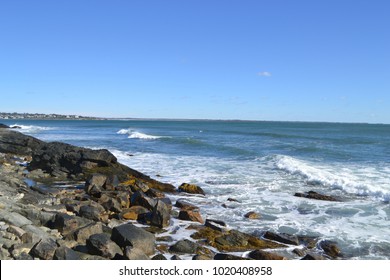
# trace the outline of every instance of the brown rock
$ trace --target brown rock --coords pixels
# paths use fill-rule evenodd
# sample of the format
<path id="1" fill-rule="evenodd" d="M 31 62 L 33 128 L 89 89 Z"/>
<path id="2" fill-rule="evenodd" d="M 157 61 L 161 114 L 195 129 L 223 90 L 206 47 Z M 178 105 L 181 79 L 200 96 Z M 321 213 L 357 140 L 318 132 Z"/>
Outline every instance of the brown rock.
<path id="1" fill-rule="evenodd" d="M 248 256 L 253 259 L 258 260 L 284 260 L 287 259 L 283 257 L 273 253 L 268 252 L 261 250 L 256 250 L 251 252 L 250 252 Z"/>
<path id="2" fill-rule="evenodd" d="M 313 191 L 309 191 L 308 193 L 296 193 L 293 195 L 297 197 L 301 197 L 305 198 L 318 200 L 331 201 L 341 201 L 341 200 L 333 196 L 324 195 Z"/>
<path id="3" fill-rule="evenodd" d="M 205 195 L 205 194 L 204 190 L 200 187 L 196 185 L 192 184 L 183 183 L 180 187 L 179 185 L 179 190 L 180 192 L 184 192 L 192 194 L 198 194 Z"/>
<path id="4" fill-rule="evenodd" d="M 260 217 L 260 215 L 253 211 L 249 212 L 244 215 L 245 218 L 252 219 L 259 219 Z"/>
<path id="5" fill-rule="evenodd" d="M 297 236 L 281 233 L 279 234 L 268 231 L 266 231 L 263 237 L 267 239 L 275 241 L 286 244 L 295 245 L 299 245 L 299 241 Z"/>
<path id="6" fill-rule="evenodd" d="M 204 223 L 204 222 L 198 210 L 181 210 L 178 217 L 180 220 L 184 220 L 198 222 L 202 224 Z"/>
<path id="7" fill-rule="evenodd" d="M 122 213 L 122 215 L 123 219 L 130 220 L 137 220 L 140 214 L 144 214 L 149 212 L 147 209 L 141 206 L 133 206 L 128 209 L 125 209 Z"/>

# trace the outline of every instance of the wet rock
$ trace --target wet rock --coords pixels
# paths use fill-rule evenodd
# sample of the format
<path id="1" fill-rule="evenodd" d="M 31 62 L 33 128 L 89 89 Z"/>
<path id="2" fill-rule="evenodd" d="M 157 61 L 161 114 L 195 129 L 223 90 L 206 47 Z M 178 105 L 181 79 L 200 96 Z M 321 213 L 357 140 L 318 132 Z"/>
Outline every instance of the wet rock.
<path id="1" fill-rule="evenodd" d="M 221 253 L 219 253 L 214 256 L 214 260 L 250 260 L 247 258 L 245 258 L 233 255 Z"/>
<path id="2" fill-rule="evenodd" d="M 193 209 L 195 210 L 190 210 L 186 209 L 188 210 L 181 210 L 179 214 L 178 219 L 183 220 L 197 222 L 202 224 L 204 223 L 203 218 L 202 219 L 200 212 L 199 214 L 199 210 Z"/>
<path id="3" fill-rule="evenodd" d="M 337 245 L 337 243 L 332 241 L 324 240 L 319 243 L 319 247 L 323 250 L 325 254 L 334 259 L 341 257 L 342 257 L 342 254 L 340 249 Z"/>
<path id="4" fill-rule="evenodd" d="M 233 198 L 228 198 L 227 201 L 231 202 L 235 202 L 240 203 L 242 202 L 238 200 Z"/>
<path id="5" fill-rule="evenodd" d="M 144 223 L 160 228 L 162 228 L 166 227 L 170 225 L 170 211 L 166 204 L 161 201 L 157 201 L 157 203 L 151 212 L 144 214 L 140 214 L 139 217 L 138 221 Z"/>
<path id="6" fill-rule="evenodd" d="M 175 253 L 184 254 L 195 254 L 197 251 L 199 247 L 199 245 L 194 242 L 191 241 L 186 239 L 187 240 L 181 240 L 176 243 L 169 248 L 170 251 Z"/>
<path id="7" fill-rule="evenodd" d="M 212 246 L 216 248 L 221 251 L 229 252 L 246 251 L 256 249 L 261 249 L 282 248 L 286 246 L 284 245 L 270 241 L 260 239 L 254 236 L 234 230 L 231 230 L 227 232 L 222 232 L 212 229 L 208 227 L 202 227 L 195 233 L 190 236 L 195 239 L 200 239 L 207 240 L 208 245 Z"/>
<path id="8" fill-rule="evenodd" d="M 138 219 L 140 214 L 145 214 L 149 212 L 147 209 L 141 206 L 133 206 L 128 209 L 124 209 L 122 212 L 122 218 L 128 220 L 136 220 Z"/>
<path id="9" fill-rule="evenodd" d="M 0 128 L 10 128 L 10 127 L 4 124 L 0 123 Z"/>
<path id="10" fill-rule="evenodd" d="M 253 211 L 251 211 L 247 213 L 243 216 L 246 218 L 251 219 L 259 219 L 260 217 L 261 216 L 257 213 Z"/>
<path id="11" fill-rule="evenodd" d="M 117 192 L 115 195 L 115 197 L 119 203 L 121 208 L 129 208 L 130 206 L 130 193 L 128 192 Z"/>
<path id="12" fill-rule="evenodd" d="M 327 259 L 322 256 L 315 253 L 308 253 L 306 256 L 301 259 L 302 260 L 325 260 Z"/>
<path id="13" fill-rule="evenodd" d="M 192 194 L 198 194 L 205 195 L 205 194 L 204 190 L 200 187 L 196 185 L 192 184 L 184 183 L 183 184 L 179 186 L 178 190 L 181 192 L 184 192 Z"/>
<path id="14" fill-rule="evenodd" d="M 123 255 L 123 253 L 119 246 L 111 240 L 109 236 L 103 233 L 99 233 L 101 234 L 94 234 L 89 237 L 86 242 L 87 247 L 90 254 L 97 255 L 110 259 L 112 259 L 117 255 Z"/>
<path id="15" fill-rule="evenodd" d="M 305 245 L 308 249 L 312 249 L 315 248 L 319 239 L 319 237 L 313 236 L 298 236 L 299 243 Z"/>
<path id="16" fill-rule="evenodd" d="M 217 231 L 226 232 L 227 230 L 227 224 L 224 222 L 219 220 L 207 219 L 206 218 L 205 226 Z"/>
<path id="17" fill-rule="evenodd" d="M 251 252 L 247 255 L 251 258 L 257 260 L 285 260 L 285 258 L 274 253 L 267 252 L 262 250 L 256 250 Z"/>
<path id="18" fill-rule="evenodd" d="M 182 260 L 179 256 L 175 255 L 173 255 L 170 260 Z"/>
<path id="19" fill-rule="evenodd" d="M 195 255 L 192 259 L 193 260 L 213 260 L 213 257 L 205 255 L 197 255 L 199 254 Z"/>
<path id="20" fill-rule="evenodd" d="M 45 260 L 49 260 L 53 259 L 57 246 L 56 242 L 52 239 L 44 239 L 39 242 L 31 249 L 30 254 L 34 257 Z"/>
<path id="21" fill-rule="evenodd" d="M 185 210 L 189 209 L 190 210 L 199 210 L 199 207 L 194 205 L 187 201 L 183 199 L 178 199 L 176 202 L 175 207 L 181 208 L 181 209 Z"/>
<path id="22" fill-rule="evenodd" d="M 311 199 L 320 200 L 329 201 L 333 201 L 338 202 L 336 201 L 341 201 L 340 199 L 333 196 L 324 195 L 313 191 L 310 191 L 306 193 L 295 193 L 294 196 L 299 197 L 301 197 Z"/>
<path id="23" fill-rule="evenodd" d="M 167 260 L 167 258 L 162 254 L 157 254 L 159 255 L 155 255 L 151 260 Z"/>
<path id="24" fill-rule="evenodd" d="M 299 245 L 299 241 L 297 236 L 287 234 L 283 233 L 279 233 L 279 234 L 268 231 L 266 231 L 263 237 L 266 239 L 272 240 L 278 242 L 291 245 Z"/>
<path id="25" fill-rule="evenodd" d="M 133 248 L 137 248 L 141 250 L 148 255 L 152 255 L 154 251 L 155 245 L 155 236 L 141 228 L 139 228 L 131 224 L 124 224 L 113 228 L 111 239 L 121 247 L 124 248 L 130 246 Z"/>
<path id="26" fill-rule="evenodd" d="M 295 248 L 292 252 L 300 257 L 303 257 L 307 254 L 307 250 L 303 249 L 301 249 Z"/>
<path id="27" fill-rule="evenodd" d="M 138 248 L 133 248 L 130 246 L 129 246 L 125 248 L 125 255 L 127 259 L 132 260 L 150 260 L 150 258 L 146 255 L 144 251 Z"/>
<path id="28" fill-rule="evenodd" d="M 62 246 L 62 247 L 57 248 L 53 257 L 54 260 L 81 260 L 79 253 L 69 248 L 65 247 Z"/>

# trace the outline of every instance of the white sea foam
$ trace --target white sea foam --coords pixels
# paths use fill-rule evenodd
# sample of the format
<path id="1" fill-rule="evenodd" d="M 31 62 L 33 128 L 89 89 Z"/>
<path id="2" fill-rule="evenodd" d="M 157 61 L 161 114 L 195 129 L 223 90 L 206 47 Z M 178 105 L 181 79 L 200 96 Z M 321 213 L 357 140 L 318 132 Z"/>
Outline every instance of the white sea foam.
<path id="1" fill-rule="evenodd" d="M 386 201 L 390 201 L 390 188 L 388 184 L 390 181 L 390 173 L 385 171 L 388 170 L 388 166 L 377 167 L 357 166 L 358 165 L 349 166 L 341 165 L 340 163 L 332 165 L 323 164 L 301 160 L 292 157 L 279 155 L 281 156 L 275 156 L 274 161 L 275 167 L 288 173 L 301 176 L 309 183 L 318 184 L 335 189 L 340 189 L 348 193 L 364 196 L 372 196 Z"/>
<path id="2" fill-rule="evenodd" d="M 14 129 L 23 133 L 38 133 L 42 131 L 51 130 L 55 128 L 51 127 L 45 127 L 41 126 L 27 125 L 14 124 L 9 126 Z"/>
<path id="3" fill-rule="evenodd" d="M 157 139 L 164 138 L 164 136 L 158 136 L 146 134 L 132 129 L 122 129 L 118 131 L 117 134 L 121 134 L 128 135 L 128 138 L 133 139 L 138 139 L 153 140 Z"/>

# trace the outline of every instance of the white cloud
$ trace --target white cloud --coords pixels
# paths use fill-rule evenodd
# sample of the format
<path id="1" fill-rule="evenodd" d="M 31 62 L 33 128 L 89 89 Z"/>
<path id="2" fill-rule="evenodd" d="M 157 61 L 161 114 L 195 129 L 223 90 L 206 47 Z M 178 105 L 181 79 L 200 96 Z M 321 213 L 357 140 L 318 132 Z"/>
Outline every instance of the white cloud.
<path id="1" fill-rule="evenodd" d="M 258 72 L 257 75 L 263 77 L 271 77 L 272 76 L 270 72 L 266 71 L 261 71 L 263 72 Z"/>

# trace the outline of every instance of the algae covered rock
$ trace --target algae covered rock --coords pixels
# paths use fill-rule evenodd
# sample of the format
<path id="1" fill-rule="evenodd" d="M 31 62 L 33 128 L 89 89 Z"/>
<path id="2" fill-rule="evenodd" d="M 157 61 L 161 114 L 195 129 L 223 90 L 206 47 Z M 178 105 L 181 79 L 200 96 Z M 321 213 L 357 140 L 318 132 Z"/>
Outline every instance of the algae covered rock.
<path id="1" fill-rule="evenodd" d="M 204 190 L 200 187 L 196 185 L 192 184 L 184 183 L 183 184 L 179 186 L 178 190 L 181 192 L 184 192 L 192 194 L 198 194 L 205 195 L 205 194 Z"/>

